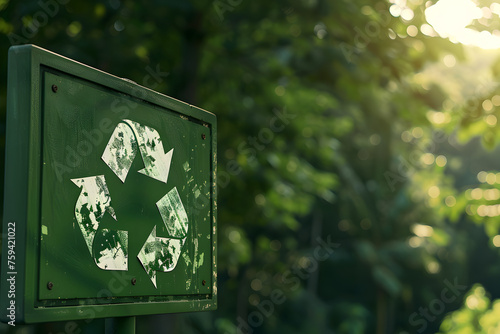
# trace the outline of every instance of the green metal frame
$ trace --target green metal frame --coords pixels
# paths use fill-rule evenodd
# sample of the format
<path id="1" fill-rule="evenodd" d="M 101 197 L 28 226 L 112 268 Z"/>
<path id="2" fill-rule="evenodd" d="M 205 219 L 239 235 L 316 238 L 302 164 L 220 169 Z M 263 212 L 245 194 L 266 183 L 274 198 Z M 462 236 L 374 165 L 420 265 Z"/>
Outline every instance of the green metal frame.
<path id="1" fill-rule="evenodd" d="M 0 321 L 7 322 L 11 320 L 7 316 L 6 310 L 11 300 L 8 296 L 10 285 L 5 283 L 10 276 L 15 276 L 15 287 L 16 323 L 30 323 L 98 318 L 134 316 L 154 314 L 212 310 L 217 308 L 217 281 L 216 190 L 216 146 L 217 128 L 215 115 L 199 108 L 179 101 L 118 77 L 106 73 L 32 45 L 12 46 L 9 51 L 7 109 L 7 124 L 5 182 L 5 193 L 0 294 Z M 124 296 L 109 298 L 85 298 L 68 301 L 62 299 L 40 300 L 40 269 L 42 169 L 43 129 L 42 98 L 44 89 L 43 72 L 47 70 L 69 75 L 134 98 L 154 107 L 168 110 L 203 124 L 209 131 L 211 159 L 210 185 L 211 235 L 211 252 L 210 256 L 212 272 L 210 291 L 192 295 L 165 295 L 136 297 Z M 8 268 L 8 245 L 7 241 L 9 222 L 15 222 L 15 269 Z"/>

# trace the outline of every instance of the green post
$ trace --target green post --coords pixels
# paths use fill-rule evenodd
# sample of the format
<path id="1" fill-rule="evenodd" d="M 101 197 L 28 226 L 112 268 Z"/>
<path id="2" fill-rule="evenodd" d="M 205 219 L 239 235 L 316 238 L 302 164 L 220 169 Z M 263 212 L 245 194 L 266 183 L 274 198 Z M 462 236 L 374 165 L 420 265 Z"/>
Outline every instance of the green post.
<path id="1" fill-rule="evenodd" d="M 135 334 L 136 318 L 132 316 L 133 317 L 127 317 L 105 318 L 105 334 Z"/>

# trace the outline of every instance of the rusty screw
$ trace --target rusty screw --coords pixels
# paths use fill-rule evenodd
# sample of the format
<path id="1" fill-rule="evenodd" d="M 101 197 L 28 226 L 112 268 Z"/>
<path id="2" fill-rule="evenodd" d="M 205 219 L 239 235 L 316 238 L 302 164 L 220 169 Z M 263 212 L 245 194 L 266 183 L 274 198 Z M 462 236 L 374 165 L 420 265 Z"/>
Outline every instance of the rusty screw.
<path id="1" fill-rule="evenodd" d="M 204 141 L 206 139 L 206 135 L 204 134 L 202 134 L 201 137 Z"/>
<path id="2" fill-rule="evenodd" d="M 132 285 L 136 285 L 136 281 L 137 283 L 136 278 L 132 278 L 131 281 Z"/>
<path id="3" fill-rule="evenodd" d="M 206 284 L 206 280 L 203 280 L 202 283 L 203 286 L 207 285 Z"/>
<path id="4" fill-rule="evenodd" d="M 53 283 L 49 281 L 47 284 L 47 286 L 48 290 L 52 290 L 53 288 Z"/>
<path id="5" fill-rule="evenodd" d="M 57 93 L 58 87 L 57 85 L 53 84 L 52 87 L 52 91 L 55 93 Z"/>

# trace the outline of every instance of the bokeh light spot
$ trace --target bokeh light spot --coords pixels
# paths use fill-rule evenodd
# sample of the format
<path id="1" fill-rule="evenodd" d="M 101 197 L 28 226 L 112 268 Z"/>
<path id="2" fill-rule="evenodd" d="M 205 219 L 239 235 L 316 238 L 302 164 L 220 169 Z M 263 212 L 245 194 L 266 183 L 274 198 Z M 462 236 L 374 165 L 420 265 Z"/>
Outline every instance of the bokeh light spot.
<path id="1" fill-rule="evenodd" d="M 493 239 L 493 243 L 495 247 L 500 247 L 500 235 L 496 235 Z"/>
<path id="2" fill-rule="evenodd" d="M 456 203 L 456 199 L 455 197 L 450 195 L 445 198 L 445 204 L 449 207 L 453 207 Z"/>
<path id="3" fill-rule="evenodd" d="M 443 155 L 438 155 L 440 156 L 436 157 L 436 164 L 440 167 L 444 167 L 447 163 L 447 158 Z"/>
<path id="4" fill-rule="evenodd" d="M 440 190 L 438 186 L 431 186 L 428 191 L 428 195 L 432 198 L 437 198 L 440 194 Z"/>

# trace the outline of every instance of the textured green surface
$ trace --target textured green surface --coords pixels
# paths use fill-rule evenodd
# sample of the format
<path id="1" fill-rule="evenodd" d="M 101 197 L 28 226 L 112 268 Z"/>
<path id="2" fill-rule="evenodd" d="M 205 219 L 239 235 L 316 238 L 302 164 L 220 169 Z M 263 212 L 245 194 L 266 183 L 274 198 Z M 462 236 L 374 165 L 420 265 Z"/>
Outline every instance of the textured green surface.
<path id="1" fill-rule="evenodd" d="M 215 192 L 216 122 L 214 115 L 144 88 L 32 46 L 11 47 L 9 62 L 9 74 L 5 222 L 16 221 L 18 250 L 27 252 L 17 254 L 18 288 L 26 293 L 17 295 L 16 303 L 19 307 L 16 321 L 32 322 L 192 311 L 216 308 L 216 196 Z M 101 157 L 116 126 L 126 119 L 157 130 L 166 152 L 174 148 L 167 183 L 137 172 L 145 167 L 141 154 L 135 156 L 125 181 L 120 180 Z M 170 234 L 156 203 L 175 187 L 187 214 L 188 226 L 178 263 L 173 270 L 167 272 L 157 271 L 155 287 L 137 256 L 155 227 L 157 238 L 184 236 Z M 92 242 L 86 243 L 75 216 L 75 206 L 80 195 L 86 193 L 72 180 L 101 175 L 105 179 L 111 202 L 98 208 L 99 224 Z M 128 258 L 127 270 L 104 270 L 98 267 L 90 251 L 90 244 L 94 255 L 108 248 L 122 246 Z M 3 309 L 6 293 L 2 290 L 1 300 Z M 128 243 L 115 240 L 127 235 Z M 2 266 L 2 282 L 7 269 Z M 54 285 L 50 291 L 47 287 L 48 281 Z M 57 84 L 57 92 L 51 88 Z"/>

